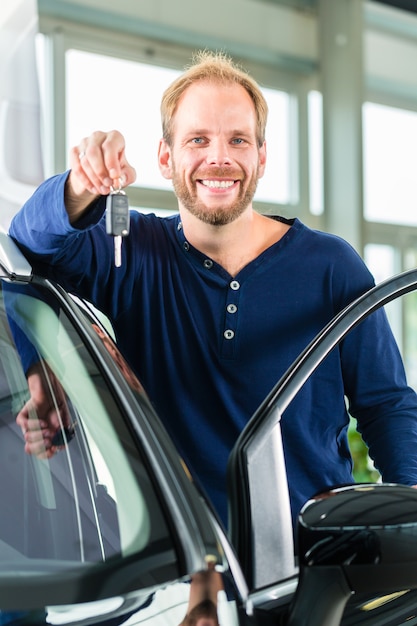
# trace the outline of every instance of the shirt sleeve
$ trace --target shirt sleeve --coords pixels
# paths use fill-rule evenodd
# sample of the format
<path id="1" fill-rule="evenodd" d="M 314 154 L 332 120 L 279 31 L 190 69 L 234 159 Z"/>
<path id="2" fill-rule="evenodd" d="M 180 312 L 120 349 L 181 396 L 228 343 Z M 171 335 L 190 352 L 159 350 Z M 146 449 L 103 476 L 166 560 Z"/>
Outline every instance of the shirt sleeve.
<path id="1" fill-rule="evenodd" d="M 114 251 L 112 238 L 106 234 L 104 215 L 106 198 L 101 196 L 89 209 L 78 222 L 70 224 L 64 202 L 64 190 L 68 172 L 47 179 L 35 192 L 13 219 L 10 226 L 10 235 L 16 241 L 32 264 L 36 272 L 58 282 L 67 290 L 94 301 L 100 294 L 99 286 L 107 284 L 116 295 L 124 271 L 115 276 L 113 259 Z M 109 303 L 103 300 L 96 305 L 109 314 Z"/>
<path id="2" fill-rule="evenodd" d="M 89 208 L 77 222 L 71 224 L 65 207 L 64 198 L 65 185 L 69 171 L 46 180 L 34 193 L 12 220 L 9 232 L 31 263 L 36 273 L 45 276 L 58 283 L 66 290 L 90 301 L 114 323 L 131 305 L 132 293 L 139 276 L 147 234 L 143 222 L 136 224 L 141 216 L 138 212 L 132 211 L 130 233 L 124 242 L 122 249 L 123 261 L 121 267 L 116 267 L 114 261 L 114 241 L 106 232 L 105 216 L 106 196 L 101 196 Z"/>
<path id="3" fill-rule="evenodd" d="M 417 484 L 417 394 L 408 384 L 402 358 L 384 309 L 380 308 L 368 317 L 357 327 L 349 333 L 340 346 L 340 354 L 345 393 L 350 414 L 357 420 L 357 427 L 369 449 L 370 455 L 385 482 L 393 482 L 411 485 Z M 348 283 L 352 283 L 365 286 L 369 274 L 360 258 L 345 265 L 337 279 L 344 293 L 349 292 Z M 367 290 L 361 288 L 362 293 Z"/>
<path id="4" fill-rule="evenodd" d="M 14 217 L 10 226 L 10 234 L 28 254 L 30 258 L 36 258 L 51 262 L 57 254 L 59 255 L 68 238 L 76 239 L 82 230 L 86 230 L 95 226 L 103 215 L 105 204 L 102 198 L 92 205 L 91 209 L 74 225 L 70 223 L 64 202 L 64 196 L 65 184 L 69 174 L 68 172 L 52 177 L 42 183 L 21 209 Z"/>

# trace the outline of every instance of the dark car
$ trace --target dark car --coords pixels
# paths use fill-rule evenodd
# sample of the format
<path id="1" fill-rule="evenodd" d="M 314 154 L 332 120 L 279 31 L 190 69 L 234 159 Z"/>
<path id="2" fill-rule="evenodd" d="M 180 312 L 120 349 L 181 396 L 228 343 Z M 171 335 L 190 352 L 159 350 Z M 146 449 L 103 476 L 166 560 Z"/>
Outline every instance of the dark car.
<path id="1" fill-rule="evenodd" d="M 88 303 L 81 301 L 35 273 L 10 238 L 1 232 L 0 236 L 0 624 L 161 625 L 255 625 L 323 626 L 369 624 L 417 624 L 417 490 L 400 485 L 362 484 L 337 488 L 308 502 L 300 513 L 296 557 L 280 429 L 280 417 L 310 374 L 351 328 L 386 302 L 417 288 L 417 269 L 381 284 L 342 312 L 306 349 L 265 400 L 237 442 L 229 463 L 230 530 L 227 534 L 182 461 L 141 385 L 119 354 L 108 321 Z M 30 419 L 39 420 L 43 417 L 29 401 L 26 371 L 36 365 L 49 386 L 53 409 L 62 421 L 56 440 L 57 453 L 51 458 L 25 453 L 23 436 L 15 418 L 24 405 L 30 410 Z"/>

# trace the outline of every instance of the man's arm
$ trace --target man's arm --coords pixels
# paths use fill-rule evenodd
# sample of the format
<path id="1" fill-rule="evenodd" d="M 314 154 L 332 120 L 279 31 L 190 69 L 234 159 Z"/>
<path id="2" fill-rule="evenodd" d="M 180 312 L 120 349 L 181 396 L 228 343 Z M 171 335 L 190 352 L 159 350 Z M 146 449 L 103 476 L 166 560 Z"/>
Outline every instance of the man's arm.
<path id="1" fill-rule="evenodd" d="M 10 227 L 10 234 L 40 273 L 49 275 L 68 289 L 73 290 L 85 277 L 86 268 L 90 268 L 93 280 L 97 280 L 98 272 L 102 271 L 107 280 L 107 272 L 114 254 L 110 239 L 98 229 L 92 242 L 87 232 L 100 224 L 106 204 L 105 197 L 111 190 L 111 186 L 127 185 L 135 181 L 135 171 L 128 163 L 125 157 L 125 144 L 123 136 L 117 130 L 109 133 L 96 132 L 84 139 L 70 151 L 71 169 L 63 174 L 54 176 L 44 181 L 13 218 Z M 92 262 L 100 259 L 100 268 L 91 269 Z M 110 178 L 110 173 L 116 176 L 114 180 Z"/>
<path id="2" fill-rule="evenodd" d="M 350 412 L 357 420 L 358 430 L 369 448 L 370 455 L 385 482 L 401 483 L 411 485 L 417 484 L 417 396 L 414 390 L 408 386 L 402 360 L 396 343 L 383 310 L 378 310 L 370 316 L 356 329 L 350 333 L 343 343 L 342 349 L 342 359 L 346 389 L 350 404 Z"/>
<path id="3" fill-rule="evenodd" d="M 129 185 L 136 179 L 135 171 L 126 160 L 124 138 L 117 130 L 108 133 L 96 132 L 84 139 L 70 151 L 71 170 L 68 176 L 58 176 L 45 181 L 13 219 L 9 233 L 25 248 L 26 252 L 46 265 L 52 265 L 55 255 L 61 256 L 65 246 L 71 249 L 71 259 L 79 265 L 73 265 L 71 269 L 74 284 L 78 281 L 84 266 L 91 266 L 82 255 L 83 242 L 79 240 L 79 254 L 75 254 L 73 244 L 68 244 L 68 236 L 74 233 L 74 226 L 99 197 L 109 194 L 111 186 Z M 42 458 L 49 458 L 60 448 L 54 445 L 53 437 L 62 426 L 68 427 L 70 420 L 64 392 L 59 382 L 43 361 L 36 361 L 26 374 L 31 398 L 20 411 L 16 421 L 23 431 L 25 439 L 25 450 Z M 65 259 L 61 261 L 60 280 L 65 279 L 62 267 L 68 270 L 69 265 Z M 29 342 L 22 338 L 23 342 L 30 348 Z"/>

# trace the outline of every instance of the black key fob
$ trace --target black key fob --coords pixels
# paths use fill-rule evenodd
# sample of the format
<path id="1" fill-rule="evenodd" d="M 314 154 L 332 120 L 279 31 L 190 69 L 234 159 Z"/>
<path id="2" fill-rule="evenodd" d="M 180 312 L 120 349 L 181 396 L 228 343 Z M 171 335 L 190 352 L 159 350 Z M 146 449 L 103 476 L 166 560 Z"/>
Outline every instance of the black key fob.
<path id="1" fill-rule="evenodd" d="M 58 447 L 63 446 L 70 442 L 75 436 L 75 425 L 71 425 L 70 427 L 66 427 L 59 429 L 54 436 L 51 441 L 52 445 Z"/>

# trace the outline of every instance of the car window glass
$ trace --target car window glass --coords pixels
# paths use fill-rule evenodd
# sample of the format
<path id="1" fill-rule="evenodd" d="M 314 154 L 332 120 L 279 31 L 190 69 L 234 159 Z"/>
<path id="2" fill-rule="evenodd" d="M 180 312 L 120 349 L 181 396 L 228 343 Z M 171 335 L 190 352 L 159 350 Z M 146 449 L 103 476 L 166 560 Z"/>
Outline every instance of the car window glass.
<path id="1" fill-rule="evenodd" d="M 103 563 L 115 558 L 143 555 L 143 571 L 137 566 L 135 577 L 145 586 L 160 579 L 173 578 L 178 575 L 175 550 L 159 500 L 140 453 L 102 375 L 70 321 L 48 294 L 32 287 L 14 287 L 5 282 L 0 301 L 0 461 L 2 478 L 0 489 L 2 512 L 0 519 L 0 576 L 3 566 L 24 572 L 35 564 L 42 573 L 58 572 L 79 565 Z M 25 453 L 23 435 L 15 418 L 30 398 L 25 373 L 34 364 L 39 365 L 57 413 L 68 430 L 60 429 L 60 440 L 56 441 L 58 450 L 51 459 L 42 458 L 42 450 L 38 455 Z M 42 415 L 31 407 L 30 419 L 42 421 Z"/>

